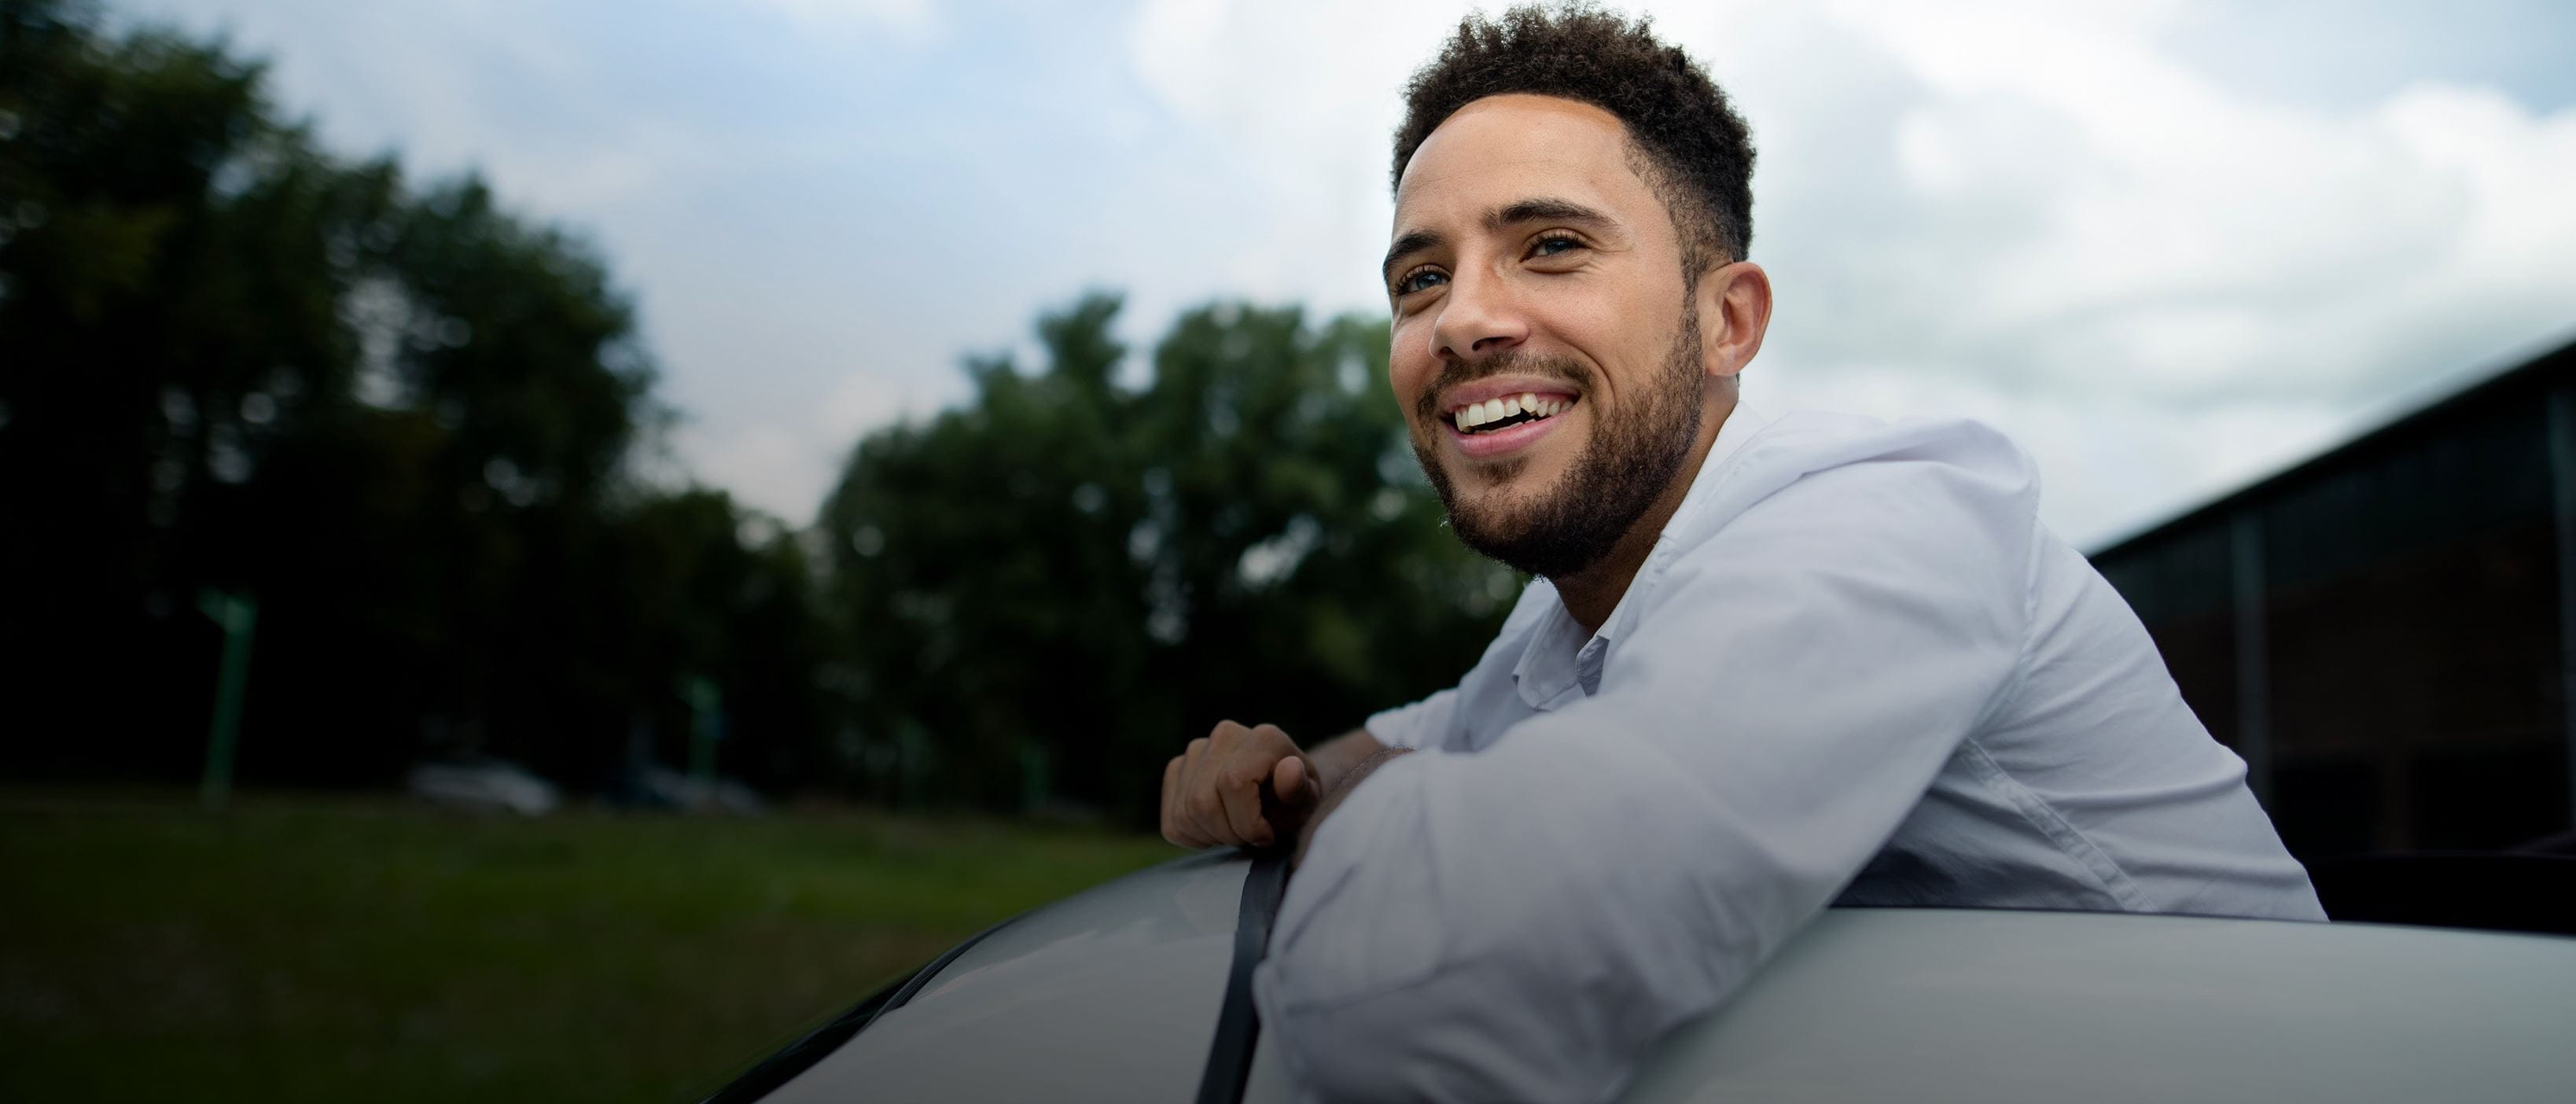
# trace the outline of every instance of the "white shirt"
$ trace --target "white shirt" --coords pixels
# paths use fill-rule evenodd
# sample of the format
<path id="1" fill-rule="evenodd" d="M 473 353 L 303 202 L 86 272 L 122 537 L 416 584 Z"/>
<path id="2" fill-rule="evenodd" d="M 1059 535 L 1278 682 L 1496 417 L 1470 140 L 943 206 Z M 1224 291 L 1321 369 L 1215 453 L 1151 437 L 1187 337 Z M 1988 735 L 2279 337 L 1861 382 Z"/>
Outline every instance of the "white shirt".
<path id="1" fill-rule="evenodd" d="M 1661 1034 L 1719 1004 L 1828 903 L 2119 910 L 2324 919 L 2311 885 L 2244 784 L 2244 763 L 2212 739 L 2185 704 L 2135 614 L 2082 557 L 2038 524 L 2035 469 L 2007 439 L 1977 423 L 1793 413 L 1768 422 L 1741 406 L 1727 419 L 1688 494 L 1608 620 L 1587 635 L 1544 580 L 1531 584 L 1482 659 L 1456 687 L 1366 722 L 1380 742 L 1420 750 L 1384 763 L 1319 827 L 1287 893 L 1255 986 L 1259 1008 L 1305 1091 L 1336 1100 L 1590 1101 L 1615 1093 Z"/>

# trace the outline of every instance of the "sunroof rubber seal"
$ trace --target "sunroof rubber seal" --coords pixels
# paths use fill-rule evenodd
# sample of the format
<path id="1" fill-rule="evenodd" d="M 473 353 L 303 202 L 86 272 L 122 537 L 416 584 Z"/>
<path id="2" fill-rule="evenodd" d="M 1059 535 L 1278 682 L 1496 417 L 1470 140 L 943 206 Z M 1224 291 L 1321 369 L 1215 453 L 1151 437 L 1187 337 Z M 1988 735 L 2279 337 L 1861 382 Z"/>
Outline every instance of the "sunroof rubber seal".
<path id="1" fill-rule="evenodd" d="M 884 1014 L 907 1003 L 953 961 L 988 936 L 1021 918 L 1017 916 L 991 926 L 954 946 L 904 980 L 876 993 L 779 1051 L 703 1100 L 702 1104 L 744 1104 L 761 1099 L 798 1076 L 856 1036 Z"/>

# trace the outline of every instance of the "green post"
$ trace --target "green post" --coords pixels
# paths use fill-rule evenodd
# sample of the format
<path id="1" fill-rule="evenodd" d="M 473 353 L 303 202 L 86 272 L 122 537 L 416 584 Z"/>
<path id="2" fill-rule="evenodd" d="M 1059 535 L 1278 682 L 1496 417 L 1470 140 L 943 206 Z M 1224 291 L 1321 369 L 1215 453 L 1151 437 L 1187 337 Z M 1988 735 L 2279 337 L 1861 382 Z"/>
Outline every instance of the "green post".
<path id="1" fill-rule="evenodd" d="M 702 797 L 712 798 L 716 743 L 720 736 L 721 690 L 709 679 L 692 677 L 686 681 L 685 695 L 693 711 L 693 732 L 688 773 Z"/>
<path id="2" fill-rule="evenodd" d="M 211 723 L 201 788 L 201 801 L 209 810 L 222 810 L 229 798 L 256 613 L 256 600 L 248 594 L 207 589 L 200 594 L 200 609 L 223 629 L 225 640 L 219 674 L 216 705 Z"/>
<path id="3" fill-rule="evenodd" d="M 1044 747 L 1034 742 L 1022 743 L 1019 752 L 1022 792 L 1021 811 L 1023 815 L 1033 814 L 1044 804 L 1051 790 L 1048 752 Z"/>

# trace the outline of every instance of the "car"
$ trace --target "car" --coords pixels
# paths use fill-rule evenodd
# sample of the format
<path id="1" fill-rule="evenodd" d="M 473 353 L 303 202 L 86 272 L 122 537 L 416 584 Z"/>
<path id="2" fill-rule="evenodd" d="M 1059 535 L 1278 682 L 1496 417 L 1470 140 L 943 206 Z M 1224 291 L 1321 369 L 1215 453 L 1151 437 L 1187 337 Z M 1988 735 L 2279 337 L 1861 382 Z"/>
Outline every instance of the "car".
<path id="1" fill-rule="evenodd" d="M 2354 922 L 2308 923 L 2192 916 L 2038 911 L 1841 908 L 1827 910 L 1724 1006 L 1662 1039 L 1616 1100 L 1633 1104 L 1734 1101 L 2404 1101 L 2487 1102 L 2576 1100 L 2576 937 Z M 1015 918 L 974 937 L 762 1061 L 707 1098 L 709 1104 L 828 1104 L 849 1101 L 1185 1101 L 1279 1104 L 1296 1098 L 1278 1047 L 1261 1037 L 1248 986 L 1287 878 L 1280 857 L 1211 851 L 1150 868 Z M 2521 884 L 2567 880 L 2573 864 L 2514 871 Z"/>
<path id="2" fill-rule="evenodd" d="M 516 763 L 494 758 L 477 758 L 451 762 L 423 762 L 412 767 L 405 777 L 406 790 L 414 796 L 438 804 L 482 810 L 502 810 L 525 816 L 539 816 L 552 812 L 561 803 L 555 786 Z"/>

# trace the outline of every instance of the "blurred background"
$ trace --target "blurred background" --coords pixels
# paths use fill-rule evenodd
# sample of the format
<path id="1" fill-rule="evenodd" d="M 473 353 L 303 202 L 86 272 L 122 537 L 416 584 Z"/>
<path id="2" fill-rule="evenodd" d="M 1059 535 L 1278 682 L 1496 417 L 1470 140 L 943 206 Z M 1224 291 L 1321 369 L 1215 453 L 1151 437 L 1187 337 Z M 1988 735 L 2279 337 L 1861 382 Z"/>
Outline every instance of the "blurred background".
<path id="1" fill-rule="evenodd" d="M 530 5 L 489 0 L 0 0 L 0 879 L 0 1097 L 677 1099 L 985 923 L 1173 852 L 1150 835 L 1161 762 L 1220 718 L 1273 721 L 1315 739 L 1451 682 L 1479 653 L 1522 580 L 1458 548 L 1412 462 L 1384 380 L 1388 144 L 1402 82 L 1457 19 L 1458 5 L 698 0 Z M 1985 418 L 2033 452 L 2047 481 L 2042 512 L 2138 606 L 2202 720 L 2253 764 L 2257 789 L 2301 855 L 2510 847 L 2569 828 L 2576 703 L 2576 166 L 2576 10 L 2539 1 L 2377 5 L 2213 0 L 2109 5 L 1703 3 L 1650 9 L 1735 97 L 1759 148 L 1753 245 L 1781 299 L 1748 404 Z"/>

